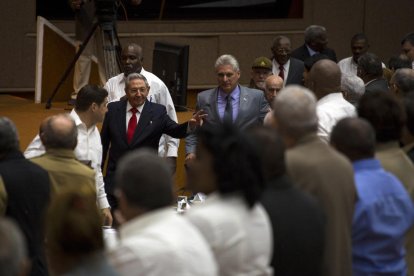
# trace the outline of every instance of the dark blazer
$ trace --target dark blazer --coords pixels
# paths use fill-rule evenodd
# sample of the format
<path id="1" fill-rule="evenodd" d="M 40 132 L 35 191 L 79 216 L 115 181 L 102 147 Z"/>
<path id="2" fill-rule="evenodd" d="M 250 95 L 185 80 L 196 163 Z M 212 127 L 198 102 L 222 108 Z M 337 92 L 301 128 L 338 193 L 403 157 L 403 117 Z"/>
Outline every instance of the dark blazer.
<path id="1" fill-rule="evenodd" d="M 303 44 L 303 45 L 293 51 L 292 50 L 291 57 L 304 61 L 310 56 L 309 52 L 306 46 L 306 44 Z M 321 54 L 328 56 L 328 58 L 335 62 L 337 62 L 337 59 L 336 54 L 334 50 L 329 48 L 326 48 L 325 50 L 320 53 Z"/>
<path id="2" fill-rule="evenodd" d="M 50 188 L 49 175 L 44 169 L 24 158 L 21 152 L 15 151 L 0 160 L 0 172 L 7 194 L 7 204 L 5 216 L 14 220 L 21 230 L 26 239 L 28 251 L 32 266 L 30 275 L 48 275 L 47 267 L 44 252 L 44 236 L 43 229 L 45 212 L 50 199 Z"/>
<path id="3" fill-rule="evenodd" d="M 314 198 L 293 186 L 291 180 L 286 176 L 281 176 L 266 182 L 267 186 L 261 198 L 261 202 L 268 214 L 273 227 L 273 256 L 271 262 L 274 271 L 274 275 L 280 275 L 291 276 L 295 275 L 312 276 L 321 276 L 324 244 L 324 214 Z"/>
<path id="4" fill-rule="evenodd" d="M 127 99 L 110 103 L 102 126 L 101 135 L 103 150 L 103 155 L 102 164 L 104 164 L 109 150 L 107 170 L 105 181 L 105 189 L 108 195 L 108 199 L 112 207 L 111 201 L 116 204 L 113 195 L 113 175 L 115 171 L 118 160 L 126 153 L 135 149 L 148 147 L 157 151 L 161 135 L 165 133 L 175 138 L 184 138 L 187 134 L 188 123 L 178 124 L 171 119 L 167 114 L 165 106 L 147 101 L 145 103 L 132 139 L 132 143 L 128 144 L 126 134 L 127 130 L 126 125 L 126 115 Z"/>
<path id="5" fill-rule="evenodd" d="M 265 116 L 269 110 L 269 106 L 268 103 L 264 97 L 263 91 L 249 88 L 240 85 L 240 102 L 237 119 L 233 123 L 242 130 L 257 124 L 262 124 Z M 197 95 L 196 111 L 202 109 L 209 115 L 204 121 L 203 126 L 213 126 L 221 124 L 221 119 L 219 115 L 217 106 L 218 88 L 212 89 L 201 92 Z M 197 142 L 194 134 L 190 134 L 186 139 L 186 153 L 194 153 Z"/>
<path id="6" fill-rule="evenodd" d="M 291 84 L 303 85 L 303 79 L 304 65 L 303 61 L 300 60 L 295 58 L 290 58 L 290 62 L 288 76 L 286 80 L 285 81 L 285 86 Z"/>
<path id="7" fill-rule="evenodd" d="M 387 92 L 389 92 L 389 89 L 387 81 L 383 78 L 381 78 L 383 77 L 376 79 L 369 83 L 365 87 L 365 92 L 368 93 L 376 91 Z"/>

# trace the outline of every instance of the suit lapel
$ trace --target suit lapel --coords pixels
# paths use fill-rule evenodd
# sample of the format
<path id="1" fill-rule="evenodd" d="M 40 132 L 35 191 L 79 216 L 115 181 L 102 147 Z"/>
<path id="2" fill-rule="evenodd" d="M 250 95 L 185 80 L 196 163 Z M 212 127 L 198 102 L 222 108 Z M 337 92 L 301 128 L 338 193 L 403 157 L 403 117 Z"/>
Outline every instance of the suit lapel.
<path id="1" fill-rule="evenodd" d="M 240 91 L 239 108 L 237 117 L 235 121 L 235 124 L 238 126 L 242 125 L 244 119 L 249 110 L 250 100 L 250 95 L 244 86 L 238 86 L 240 87 Z"/>
<path id="2" fill-rule="evenodd" d="M 211 116 L 211 121 L 221 121 L 218 111 L 217 104 L 218 92 L 218 88 L 216 88 L 210 96 L 210 99 L 208 99 L 207 104 L 210 104 L 210 109 L 212 114 L 210 114 L 207 116 Z"/>
<path id="3" fill-rule="evenodd" d="M 119 133 L 121 134 L 123 141 L 128 145 L 126 133 L 127 132 L 126 127 L 126 115 L 127 111 L 126 109 L 127 105 L 127 101 L 125 100 L 121 100 L 123 101 L 120 101 L 117 109 L 116 120 L 119 129 Z"/>

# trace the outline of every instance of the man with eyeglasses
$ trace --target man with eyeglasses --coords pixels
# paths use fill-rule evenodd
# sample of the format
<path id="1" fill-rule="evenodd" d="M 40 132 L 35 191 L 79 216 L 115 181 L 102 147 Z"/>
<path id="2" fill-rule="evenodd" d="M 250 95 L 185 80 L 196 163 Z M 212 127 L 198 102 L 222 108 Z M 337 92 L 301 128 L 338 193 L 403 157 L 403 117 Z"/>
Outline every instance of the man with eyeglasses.
<path id="1" fill-rule="evenodd" d="M 289 38 L 284 36 L 278 36 L 273 40 L 273 45 L 271 49 L 273 55 L 272 60 L 272 69 L 273 75 L 278 76 L 284 80 L 283 85 L 295 84 L 302 85 L 303 78 L 304 64 L 301 60 L 291 57 L 291 43 Z"/>
<path id="2" fill-rule="evenodd" d="M 196 111 L 203 110 L 209 115 L 203 121 L 203 126 L 207 125 L 212 127 L 220 125 L 222 123 L 229 123 L 234 124 L 241 129 L 245 129 L 253 125 L 262 124 L 265 116 L 269 109 L 269 106 L 262 91 L 245 87 L 239 84 L 240 72 L 239 65 L 236 59 L 231 55 L 226 54 L 219 57 L 215 63 L 215 71 L 218 83 L 218 87 L 204 91 L 198 94 L 197 98 Z M 197 142 L 195 135 L 190 134 L 186 139 L 186 165 L 188 166 L 196 157 L 195 153 Z"/>
<path id="3" fill-rule="evenodd" d="M 202 110 L 196 112 L 190 120 L 182 124 L 177 124 L 167 113 L 166 106 L 149 101 L 148 98 L 150 87 L 148 80 L 142 75 L 137 73 L 130 73 L 125 81 L 125 90 L 126 98 L 108 104 L 108 111 L 105 116 L 101 131 L 101 136 L 103 151 L 102 162 L 104 164 L 108 156 L 108 161 L 105 179 L 105 187 L 112 210 L 117 209 L 118 203 L 115 197 L 114 192 L 115 184 L 114 177 L 118 161 L 127 153 L 134 150 L 142 148 L 148 148 L 157 151 L 160 139 L 163 133 L 175 138 L 183 138 L 200 125 L 202 120 L 205 116 Z"/>
<path id="4" fill-rule="evenodd" d="M 265 91 L 265 81 L 271 74 L 272 76 L 272 63 L 268 58 L 264 57 L 259 57 L 254 60 L 254 61 L 252 65 L 251 75 L 251 79 L 250 83 L 249 88 L 252 88 L 260 90 Z"/>

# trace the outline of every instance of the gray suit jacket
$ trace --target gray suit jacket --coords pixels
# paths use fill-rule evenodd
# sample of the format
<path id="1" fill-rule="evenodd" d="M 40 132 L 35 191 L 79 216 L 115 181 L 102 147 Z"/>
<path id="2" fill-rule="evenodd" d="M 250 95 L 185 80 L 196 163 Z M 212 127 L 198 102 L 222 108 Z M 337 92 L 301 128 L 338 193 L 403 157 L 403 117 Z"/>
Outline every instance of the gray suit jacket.
<path id="1" fill-rule="evenodd" d="M 248 88 L 240 85 L 240 103 L 237 117 L 234 123 L 241 129 L 245 129 L 256 124 L 262 124 L 265 116 L 269 110 L 269 106 L 264 97 L 264 93 L 260 90 Z M 218 112 L 217 100 L 218 94 L 218 88 L 207 90 L 199 93 L 197 97 L 196 111 L 202 109 L 209 115 L 204 121 L 203 126 L 213 126 L 221 124 L 222 122 Z M 195 134 L 190 134 L 186 139 L 186 153 L 194 153 L 197 142 Z"/>
<path id="2" fill-rule="evenodd" d="M 326 218 L 325 233 L 325 243 L 323 265 L 323 276 L 347 276 L 352 275 L 352 260 L 351 237 L 352 221 L 356 196 L 353 169 L 351 163 L 342 155 L 337 152 L 328 145 L 320 140 L 315 134 L 311 134 L 300 139 L 295 147 L 288 149 L 286 153 L 286 161 L 288 173 L 300 190 L 307 192 L 316 198 L 323 210 Z"/>

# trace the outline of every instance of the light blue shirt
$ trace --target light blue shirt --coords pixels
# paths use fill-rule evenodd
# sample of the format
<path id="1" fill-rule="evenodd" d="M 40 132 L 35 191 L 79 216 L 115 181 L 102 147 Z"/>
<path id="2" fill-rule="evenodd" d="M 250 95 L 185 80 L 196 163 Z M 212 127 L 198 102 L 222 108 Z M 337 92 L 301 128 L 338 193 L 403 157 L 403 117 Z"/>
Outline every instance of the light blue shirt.
<path id="1" fill-rule="evenodd" d="M 306 44 L 306 46 L 308 50 L 310 56 L 317 55 L 315 54 L 320 54 L 320 52 L 315 51 L 312 49 Z"/>
<path id="2" fill-rule="evenodd" d="M 233 122 L 236 120 L 238 113 L 240 98 L 240 88 L 241 87 L 237 86 L 236 87 L 229 95 L 231 96 L 232 100 Z M 227 101 L 226 100 L 227 94 L 225 93 L 220 89 L 218 91 L 217 106 L 220 118 L 223 120 L 224 113 Z"/>
<path id="3" fill-rule="evenodd" d="M 353 276 L 372 275 L 406 275 L 407 271 L 407 267 L 405 261 L 404 236 L 406 232 L 414 223 L 414 205 L 404 187 L 396 177 L 383 169 L 377 159 L 363 159 L 353 163 L 358 200 L 355 206 L 352 228 L 352 240 Z"/>

